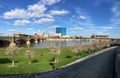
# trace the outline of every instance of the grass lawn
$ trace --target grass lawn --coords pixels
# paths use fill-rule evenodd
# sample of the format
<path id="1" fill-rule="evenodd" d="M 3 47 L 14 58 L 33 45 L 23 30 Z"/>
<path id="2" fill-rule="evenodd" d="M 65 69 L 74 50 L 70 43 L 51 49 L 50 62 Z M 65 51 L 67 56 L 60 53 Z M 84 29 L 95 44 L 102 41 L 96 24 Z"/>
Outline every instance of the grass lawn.
<path id="1" fill-rule="evenodd" d="M 53 66 L 51 64 L 53 61 L 54 55 L 51 51 L 50 49 L 44 48 L 30 48 L 30 50 L 32 53 L 32 58 L 31 56 L 32 63 L 30 64 L 28 64 L 28 58 L 25 54 L 26 50 L 26 48 L 20 48 L 18 52 L 17 50 L 17 52 L 14 59 L 15 59 L 15 63 L 16 67 L 9 67 L 7 66 L 11 65 L 11 59 L 10 55 L 7 55 L 6 52 L 7 52 L 5 48 L 0 48 L 0 73 L 1 77 L 3 75 L 10 75 L 25 74 L 38 73 L 48 71 L 53 69 Z M 75 60 L 83 57 L 93 53 L 96 52 L 95 50 L 91 51 L 83 51 L 78 53 L 78 57 L 74 57 L 74 54 L 70 51 L 72 51 L 72 48 L 70 47 L 62 47 L 61 50 L 61 52 L 59 56 L 58 55 L 58 59 L 59 59 L 57 63 L 55 63 L 55 67 L 58 68 L 60 68 L 62 66 L 72 62 L 75 61 Z"/>

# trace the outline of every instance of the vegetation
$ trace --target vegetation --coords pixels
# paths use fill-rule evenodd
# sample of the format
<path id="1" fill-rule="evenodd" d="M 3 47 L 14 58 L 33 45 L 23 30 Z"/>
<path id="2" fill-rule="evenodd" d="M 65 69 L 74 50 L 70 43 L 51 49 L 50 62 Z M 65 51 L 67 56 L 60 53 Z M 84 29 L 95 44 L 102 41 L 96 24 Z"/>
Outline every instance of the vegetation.
<path id="1" fill-rule="evenodd" d="M 12 63 L 12 65 L 8 67 L 14 67 L 15 65 L 15 60 L 14 62 L 15 58 L 14 60 L 15 56 L 16 52 L 17 52 L 18 48 L 14 42 L 10 43 L 10 44 L 7 49 L 7 55 L 8 53 L 11 57 Z"/>
<path id="2" fill-rule="evenodd" d="M 30 50 L 32 53 L 33 54 L 29 57 L 33 57 L 31 59 L 28 59 L 29 58 L 25 55 L 27 50 L 28 50 L 28 48 L 18 48 L 20 49 L 16 51 L 17 53 L 14 58 L 15 64 L 18 66 L 14 67 L 7 67 L 11 62 L 12 61 L 10 57 L 8 57 L 10 56 L 5 54 L 6 50 L 5 48 L 0 48 L 0 75 L 8 75 L 25 74 L 38 73 L 47 71 L 51 70 L 55 68 L 60 68 L 60 67 L 72 62 L 76 60 L 77 59 L 84 57 L 95 52 L 96 52 L 96 48 L 100 50 L 101 49 L 105 47 L 108 43 L 103 42 L 105 43 L 98 43 L 90 45 L 73 46 L 69 47 L 61 47 L 60 49 L 58 48 L 60 50 L 57 54 L 59 54 L 59 56 L 57 55 L 57 58 L 59 58 L 59 62 L 58 60 L 53 66 L 53 63 L 52 62 L 56 61 L 54 60 L 56 52 L 55 50 L 55 53 L 52 53 L 51 49 L 47 48 L 29 48 L 29 52 Z M 77 53 L 76 57 L 74 54 L 74 51 L 73 49 L 77 49 L 77 51 L 75 51 L 75 53 Z M 31 64 L 28 64 L 28 61 L 30 60 L 31 62 Z"/>
<path id="3" fill-rule="evenodd" d="M 58 61 L 58 55 L 60 55 L 61 51 L 61 47 L 59 43 L 56 43 L 56 46 L 49 49 L 51 49 L 51 50 L 54 55 L 54 63 L 57 63 Z"/>
<path id="4" fill-rule="evenodd" d="M 4 40 L 0 40 L 0 47 L 7 47 L 10 43 L 10 41 Z"/>

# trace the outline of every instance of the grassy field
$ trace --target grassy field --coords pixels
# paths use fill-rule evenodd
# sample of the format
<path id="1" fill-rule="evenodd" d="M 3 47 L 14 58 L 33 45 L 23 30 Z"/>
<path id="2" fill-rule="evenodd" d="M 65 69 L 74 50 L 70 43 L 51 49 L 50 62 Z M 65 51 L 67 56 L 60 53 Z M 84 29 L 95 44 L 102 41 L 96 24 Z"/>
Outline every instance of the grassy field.
<path id="1" fill-rule="evenodd" d="M 50 49 L 46 48 L 30 48 L 30 50 L 32 53 L 32 58 L 31 56 L 32 63 L 30 64 L 28 64 L 28 58 L 25 54 L 26 50 L 26 48 L 20 48 L 19 51 L 16 52 L 15 56 L 14 60 L 15 58 L 15 63 L 16 67 L 9 67 L 7 66 L 11 65 L 11 59 L 10 55 L 5 54 L 7 53 L 7 52 L 5 48 L 0 48 L 0 75 L 10 75 L 25 74 L 38 73 L 48 71 L 53 69 L 53 66 L 51 63 L 53 63 L 54 54 L 52 53 Z M 61 52 L 59 56 L 57 57 L 59 58 L 58 62 L 54 64 L 54 65 L 56 68 L 60 68 L 62 66 L 72 62 L 75 61 L 75 60 L 83 57 L 93 53 L 97 51 L 94 50 L 84 51 L 78 53 L 76 57 L 74 55 L 72 52 L 72 47 L 63 47 L 62 49 L 61 47 Z"/>

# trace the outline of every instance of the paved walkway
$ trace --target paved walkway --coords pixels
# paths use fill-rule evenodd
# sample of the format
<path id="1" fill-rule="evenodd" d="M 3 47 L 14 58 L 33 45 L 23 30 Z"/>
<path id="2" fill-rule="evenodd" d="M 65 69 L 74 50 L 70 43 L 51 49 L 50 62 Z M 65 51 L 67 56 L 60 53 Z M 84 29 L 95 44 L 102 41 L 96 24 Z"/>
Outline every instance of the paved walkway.
<path id="1" fill-rule="evenodd" d="M 10 78 L 114 78 L 115 74 L 118 74 L 118 73 L 114 73 L 114 71 L 118 72 L 117 71 L 119 70 L 115 70 L 115 56 L 116 52 L 116 48 L 114 47 L 112 48 L 106 49 L 99 54 L 100 53 L 97 53 L 93 55 L 91 55 L 81 60 L 79 60 L 73 64 L 71 65 L 66 66 L 60 69 L 55 70 L 48 72 L 38 74 L 28 75 L 13 76 L 9 76 L 9 77 Z M 8 78 L 8 77 L 0 77 L 3 78 Z M 117 75 L 115 76 L 118 78 L 120 78 L 120 77 L 117 77 Z"/>

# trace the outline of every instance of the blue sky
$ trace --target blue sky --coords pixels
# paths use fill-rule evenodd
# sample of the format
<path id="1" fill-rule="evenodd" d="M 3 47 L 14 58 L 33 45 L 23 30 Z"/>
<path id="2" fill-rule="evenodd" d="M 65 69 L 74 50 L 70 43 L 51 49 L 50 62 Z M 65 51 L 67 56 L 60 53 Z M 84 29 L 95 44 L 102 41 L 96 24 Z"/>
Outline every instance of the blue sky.
<path id="1" fill-rule="evenodd" d="M 108 35 L 113 38 L 120 38 L 120 1 L 118 0 L 0 0 L 0 35 L 10 35 L 14 33 L 18 33 L 33 34 L 39 30 L 40 30 L 42 34 L 43 32 L 47 31 L 51 34 L 55 34 L 55 28 L 58 27 L 66 27 L 67 29 L 67 35 L 74 36 L 80 36 L 89 37 L 93 34 L 91 33 L 98 35 Z"/>

